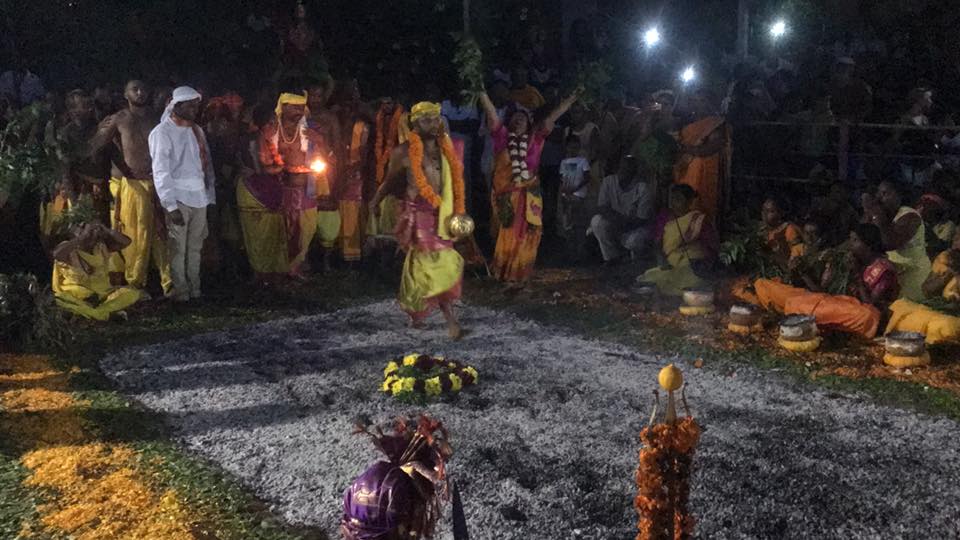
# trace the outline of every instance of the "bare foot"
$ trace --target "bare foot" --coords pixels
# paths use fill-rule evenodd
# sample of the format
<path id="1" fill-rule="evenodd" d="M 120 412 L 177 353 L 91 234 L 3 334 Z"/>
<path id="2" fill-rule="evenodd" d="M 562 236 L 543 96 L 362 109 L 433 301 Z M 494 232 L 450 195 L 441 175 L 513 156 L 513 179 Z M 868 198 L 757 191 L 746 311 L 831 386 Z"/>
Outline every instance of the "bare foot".
<path id="1" fill-rule="evenodd" d="M 448 332 L 449 336 L 452 341 L 458 341 L 462 339 L 467 333 L 458 323 L 452 323 L 448 325 Z"/>

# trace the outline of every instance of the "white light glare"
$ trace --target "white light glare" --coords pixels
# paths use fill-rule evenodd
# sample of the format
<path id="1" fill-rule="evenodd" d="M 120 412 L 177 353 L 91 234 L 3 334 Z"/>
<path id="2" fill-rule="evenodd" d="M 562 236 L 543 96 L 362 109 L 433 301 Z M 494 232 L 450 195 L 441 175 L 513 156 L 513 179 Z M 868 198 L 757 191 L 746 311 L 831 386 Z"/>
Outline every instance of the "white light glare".
<path id="1" fill-rule="evenodd" d="M 785 21 L 781 19 L 776 21 L 771 25 L 770 29 L 770 33 L 772 37 L 776 38 L 780 38 L 785 34 L 787 29 Z"/>
<path id="2" fill-rule="evenodd" d="M 686 84 L 692 82 L 696 77 L 696 72 L 693 66 L 689 66 L 683 70 L 680 76 L 681 81 Z"/>
<path id="3" fill-rule="evenodd" d="M 659 31 L 657 27 L 652 27 L 644 32 L 643 37 L 644 42 L 648 47 L 652 47 L 658 44 L 661 40 L 661 36 Z"/>

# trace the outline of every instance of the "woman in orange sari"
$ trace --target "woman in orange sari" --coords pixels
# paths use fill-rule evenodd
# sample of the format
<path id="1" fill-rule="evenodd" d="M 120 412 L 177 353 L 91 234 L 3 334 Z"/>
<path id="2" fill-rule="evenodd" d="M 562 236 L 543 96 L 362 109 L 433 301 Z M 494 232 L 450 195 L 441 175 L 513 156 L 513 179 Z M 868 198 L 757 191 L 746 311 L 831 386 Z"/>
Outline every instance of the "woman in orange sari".
<path id="1" fill-rule="evenodd" d="M 495 157 L 493 187 L 493 222 L 498 225 L 493 267 L 494 276 L 499 280 L 507 282 L 521 282 L 529 278 L 533 269 L 542 233 L 542 219 L 543 205 L 538 174 L 539 162 L 545 139 L 553 129 L 556 120 L 566 112 L 579 97 L 576 93 L 562 101 L 541 124 L 534 125 L 530 113 L 513 105 L 507 112 L 505 125 L 500 119 L 492 102 L 484 91 L 480 96 L 494 144 Z"/>
<path id="2" fill-rule="evenodd" d="M 724 173 L 729 140 L 728 127 L 724 118 L 715 113 L 715 101 L 709 91 L 700 89 L 690 97 L 690 106 L 694 120 L 681 129 L 679 138 L 680 148 L 680 157 L 674 169 L 674 183 L 690 185 L 698 194 L 696 208 L 706 214 L 715 225 L 721 197 L 721 178 Z"/>

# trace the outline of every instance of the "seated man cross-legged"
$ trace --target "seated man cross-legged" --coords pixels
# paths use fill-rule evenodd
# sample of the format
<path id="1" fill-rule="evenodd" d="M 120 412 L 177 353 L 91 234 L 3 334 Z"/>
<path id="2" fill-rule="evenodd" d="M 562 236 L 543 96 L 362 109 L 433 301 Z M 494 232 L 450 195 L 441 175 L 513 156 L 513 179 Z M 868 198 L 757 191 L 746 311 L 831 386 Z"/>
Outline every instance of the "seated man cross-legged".
<path id="1" fill-rule="evenodd" d="M 649 182 L 651 178 L 649 167 L 629 156 L 622 158 L 618 173 L 605 178 L 601 186 L 598 202 L 598 214 L 592 217 L 589 232 L 598 240 L 605 264 L 614 263 L 624 257 L 624 249 L 633 257 L 645 250 L 651 237 L 654 194 Z"/>

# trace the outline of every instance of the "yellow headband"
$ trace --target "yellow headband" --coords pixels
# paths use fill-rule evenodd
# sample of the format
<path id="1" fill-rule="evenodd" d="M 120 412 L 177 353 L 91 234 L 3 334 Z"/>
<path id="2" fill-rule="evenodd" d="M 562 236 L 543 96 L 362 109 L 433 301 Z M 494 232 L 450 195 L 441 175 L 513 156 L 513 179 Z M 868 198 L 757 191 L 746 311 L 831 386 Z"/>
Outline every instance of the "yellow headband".
<path id="1" fill-rule="evenodd" d="M 413 106 L 410 113 L 410 123 L 415 122 L 421 118 L 427 116 L 439 116 L 441 112 L 441 107 L 438 103 L 424 102 L 420 102 Z"/>
<path id="2" fill-rule="evenodd" d="M 279 97 L 275 111 L 277 116 L 281 116 L 283 105 L 302 105 L 306 106 L 307 102 L 307 98 L 305 94 L 282 93 Z"/>

